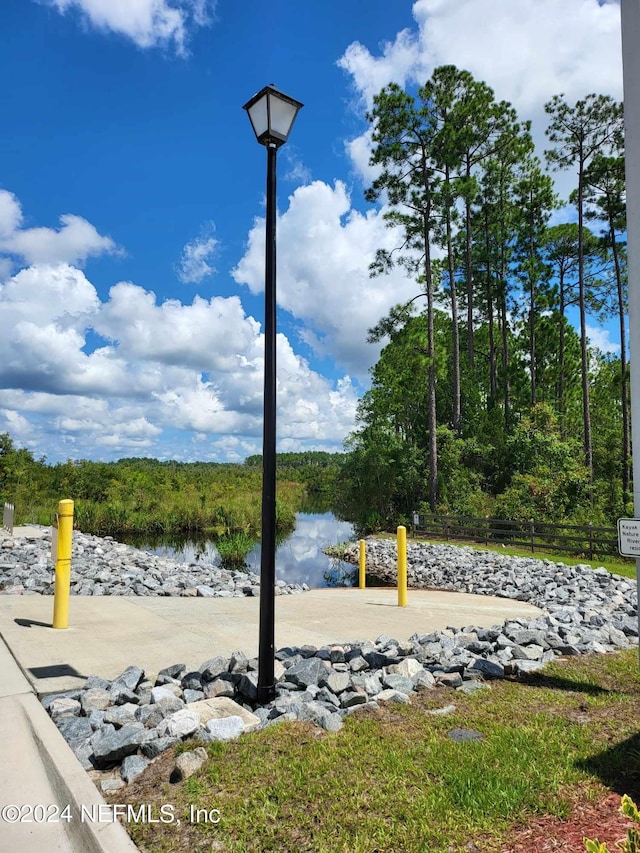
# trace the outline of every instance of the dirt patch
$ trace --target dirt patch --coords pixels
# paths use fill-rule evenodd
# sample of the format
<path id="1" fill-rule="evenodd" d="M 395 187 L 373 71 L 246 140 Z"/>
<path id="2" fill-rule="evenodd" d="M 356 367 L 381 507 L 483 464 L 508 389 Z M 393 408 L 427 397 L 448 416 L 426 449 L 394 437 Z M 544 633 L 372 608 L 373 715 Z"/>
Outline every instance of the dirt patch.
<path id="1" fill-rule="evenodd" d="M 584 838 L 605 842 L 611 851 L 617 850 L 616 843 L 625 838 L 628 827 L 633 824 L 619 812 L 621 797 L 613 793 L 604 796 L 593 803 L 583 801 L 575 803 L 568 818 L 563 820 L 546 816 L 532 819 L 527 827 L 516 831 L 508 845 L 502 848 L 501 853 L 578 853 L 585 850 Z"/>

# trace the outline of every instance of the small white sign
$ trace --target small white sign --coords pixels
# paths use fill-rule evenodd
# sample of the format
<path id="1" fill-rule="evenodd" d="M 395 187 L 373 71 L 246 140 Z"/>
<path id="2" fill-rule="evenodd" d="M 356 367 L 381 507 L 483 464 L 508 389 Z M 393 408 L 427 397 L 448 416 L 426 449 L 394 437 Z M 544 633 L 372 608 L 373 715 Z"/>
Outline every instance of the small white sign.
<path id="1" fill-rule="evenodd" d="M 640 557 L 640 519 L 621 518 L 617 520 L 618 534 L 618 545 L 619 553 L 623 556 L 636 557 Z"/>
<path id="2" fill-rule="evenodd" d="M 420 518 L 418 513 L 414 513 L 413 516 L 413 524 L 415 527 L 419 526 L 420 522 Z"/>

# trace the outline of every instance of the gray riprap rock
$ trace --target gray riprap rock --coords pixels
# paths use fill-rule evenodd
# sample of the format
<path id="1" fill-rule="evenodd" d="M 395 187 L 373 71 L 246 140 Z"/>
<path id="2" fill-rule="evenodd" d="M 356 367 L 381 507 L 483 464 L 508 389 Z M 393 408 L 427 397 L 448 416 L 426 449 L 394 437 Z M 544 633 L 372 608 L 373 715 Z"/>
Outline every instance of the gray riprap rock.
<path id="1" fill-rule="evenodd" d="M 139 723 L 133 723 L 115 731 L 101 730 L 93 739 L 93 745 L 96 767 L 105 767 L 135 753 L 144 741 L 146 732 L 143 725 Z"/>
<path id="2" fill-rule="evenodd" d="M 539 661 L 525 660 L 515 660 L 513 663 L 516 673 L 523 674 L 534 673 L 546 665 Z"/>
<path id="3" fill-rule="evenodd" d="M 49 709 L 49 712 L 53 720 L 65 715 L 78 715 L 81 710 L 81 703 L 75 699 L 65 698 L 59 698 L 52 702 Z"/>
<path id="4" fill-rule="evenodd" d="M 365 704 L 367 701 L 368 696 L 364 693 L 353 691 L 346 691 L 340 695 L 340 703 L 342 708 L 349 708 L 356 705 Z"/>
<path id="5" fill-rule="evenodd" d="M 255 672 L 247 672 L 241 676 L 237 688 L 239 695 L 250 703 L 255 703 L 257 700 L 257 692 L 258 674 Z"/>
<path id="6" fill-rule="evenodd" d="M 192 690 L 202 690 L 203 677 L 200 671 L 186 673 L 181 680 L 181 686 L 183 690 L 189 689 Z"/>
<path id="7" fill-rule="evenodd" d="M 369 664 L 365 658 L 361 655 L 357 655 L 349 661 L 349 667 L 352 672 L 360 672 L 366 670 L 370 668 Z"/>
<path id="8" fill-rule="evenodd" d="M 200 716 L 196 713 L 184 708 L 163 719 L 157 728 L 160 737 L 167 736 L 185 738 L 195 733 L 200 726 Z"/>
<path id="9" fill-rule="evenodd" d="M 143 723 L 149 729 L 155 728 L 161 722 L 165 715 L 164 714 L 161 705 L 157 704 L 138 706 L 135 713 L 136 720 Z"/>
<path id="10" fill-rule="evenodd" d="M 435 679 L 433 675 L 429 670 L 421 669 L 411 680 L 414 690 L 423 689 L 431 689 L 435 687 Z"/>
<path id="11" fill-rule="evenodd" d="M 318 693 L 316 697 L 317 700 L 336 707 L 340 707 L 340 701 L 337 695 L 330 690 L 326 687 L 323 687 Z"/>
<path id="12" fill-rule="evenodd" d="M 94 731 L 100 728 L 104 723 L 104 716 L 105 712 L 100 710 L 93 710 L 88 717 L 90 723 Z"/>
<path id="13" fill-rule="evenodd" d="M 99 687 L 83 690 L 80 700 L 84 714 L 88 716 L 95 710 L 101 711 L 108 707 L 111 702 L 111 697 L 109 691 Z"/>
<path id="14" fill-rule="evenodd" d="M 337 695 L 343 692 L 349 687 L 350 681 L 350 677 L 348 673 L 336 672 L 332 670 L 323 675 L 319 685 L 325 686 L 333 693 Z"/>
<path id="15" fill-rule="evenodd" d="M 318 686 L 320 682 L 325 676 L 328 670 L 324 662 L 316 658 L 310 658 L 301 661 L 286 670 L 286 680 L 300 687 L 305 688 L 310 685 L 314 685 Z"/>
<path id="16" fill-rule="evenodd" d="M 172 699 L 176 698 L 175 693 L 166 686 L 158 686 L 151 689 L 151 703 L 159 703 L 163 699 Z"/>
<path id="17" fill-rule="evenodd" d="M 125 725 L 136 722 L 136 713 L 139 706 L 132 703 L 111 707 L 106 710 L 104 716 L 104 722 L 113 724 L 117 729 Z"/>
<path id="18" fill-rule="evenodd" d="M 213 681 L 205 683 L 204 692 L 204 698 L 228 697 L 233 698 L 235 694 L 235 686 L 233 682 L 229 680 L 220 678 L 217 678 Z"/>
<path id="19" fill-rule="evenodd" d="M 300 705 L 297 712 L 299 720 L 307 720 L 312 722 L 326 730 L 334 732 L 339 730 L 343 724 L 342 719 L 339 713 L 330 710 L 321 703 L 316 701 L 312 701 Z"/>
<path id="20" fill-rule="evenodd" d="M 456 688 L 458 692 L 461 692 L 470 695 L 479 692 L 491 690 L 489 685 L 480 681 L 471 680 L 463 683 L 460 687 Z"/>
<path id="21" fill-rule="evenodd" d="M 628 639 L 625 633 L 612 626 L 609 626 L 608 631 L 609 638 L 609 642 L 613 645 L 619 648 L 627 648 L 629 644 Z"/>
<path id="22" fill-rule="evenodd" d="M 406 658 L 398 664 L 391 665 L 387 667 L 387 673 L 400 675 L 411 680 L 419 673 L 424 672 L 424 668 L 421 663 L 413 658 Z"/>
<path id="23" fill-rule="evenodd" d="M 131 704 L 138 704 L 141 702 L 141 698 L 139 694 L 122 683 L 120 682 L 115 682 L 112 687 L 109 694 L 112 702 L 116 705 Z"/>
<path id="24" fill-rule="evenodd" d="M 406 693 L 390 688 L 386 688 L 375 696 L 375 701 L 381 704 L 397 703 L 404 704 L 408 704 L 410 700 L 408 695 Z"/>
<path id="25" fill-rule="evenodd" d="M 382 688 L 380 672 L 369 675 L 365 675 L 362 682 L 362 686 L 369 697 L 374 696 L 381 692 Z"/>
<path id="26" fill-rule="evenodd" d="M 389 658 L 387 655 L 376 650 L 364 653 L 362 656 L 372 670 L 381 669 L 390 663 Z"/>
<path id="27" fill-rule="evenodd" d="M 455 688 L 458 687 L 462 684 L 462 677 L 459 672 L 444 673 L 438 672 L 435 675 L 435 679 L 438 684 Z"/>
<path id="28" fill-rule="evenodd" d="M 134 692 L 140 682 L 144 679 L 144 672 L 140 667 L 134 666 L 130 666 L 115 679 L 114 683 L 122 684 L 130 690 Z"/>
<path id="29" fill-rule="evenodd" d="M 203 681 L 209 682 L 218 679 L 223 673 L 227 673 L 229 670 L 229 659 L 222 656 L 217 656 L 205 662 L 200 668 Z"/>
<path id="30" fill-rule="evenodd" d="M 413 692 L 413 684 L 410 678 L 401 675 L 393 674 L 384 675 L 382 681 L 385 688 L 398 691 L 408 695 Z"/>
<path id="31" fill-rule="evenodd" d="M 233 740 L 240 736 L 244 731 L 244 722 L 240 716 L 229 716 L 228 717 L 214 718 L 207 721 L 205 729 L 212 740 L 223 741 Z"/>
<path id="32" fill-rule="evenodd" d="M 475 741 L 480 741 L 484 739 L 484 736 L 480 733 L 476 731 L 462 728 L 456 728 L 448 732 L 448 737 L 456 742 Z"/>
<path id="33" fill-rule="evenodd" d="M 235 673 L 244 673 L 248 671 L 248 667 L 249 661 L 246 655 L 242 651 L 237 651 L 232 653 L 229 663 L 229 671 Z"/>
<path id="34" fill-rule="evenodd" d="M 149 741 L 145 741 L 141 746 L 141 750 L 145 756 L 151 759 L 156 757 L 180 741 L 179 737 L 164 736 Z"/>
<path id="35" fill-rule="evenodd" d="M 456 709 L 456 705 L 450 704 L 440 708 L 427 710 L 424 712 L 428 715 L 435 716 L 444 716 L 454 712 Z"/>
<path id="36" fill-rule="evenodd" d="M 90 690 L 95 688 L 99 688 L 104 690 L 108 692 L 112 686 L 112 682 L 96 675 L 90 675 L 86 680 L 84 686 L 84 690 Z"/>
<path id="37" fill-rule="evenodd" d="M 184 700 L 175 696 L 170 697 L 162 697 L 157 704 L 160 708 L 164 717 L 181 709 L 184 708 L 185 704 Z"/>
<path id="38" fill-rule="evenodd" d="M 121 789 L 125 786 L 125 782 L 121 779 L 111 778 L 101 780 L 100 784 L 100 788 L 103 794 L 111 794 L 116 792 Z"/>
<path id="39" fill-rule="evenodd" d="M 505 674 L 504 667 L 502 664 L 482 658 L 478 657 L 473 662 L 469 670 L 478 672 L 487 678 L 504 678 Z"/>
<path id="40" fill-rule="evenodd" d="M 81 745 L 74 748 L 73 751 L 81 766 L 86 770 L 91 770 L 95 768 L 93 750 L 93 746 L 89 741 L 85 741 Z"/>
<path id="41" fill-rule="evenodd" d="M 57 727 L 69 745 L 73 748 L 79 746 L 87 740 L 93 735 L 93 729 L 89 719 L 85 717 L 63 716 L 56 720 Z"/>
<path id="42" fill-rule="evenodd" d="M 530 644 L 526 646 L 515 645 L 511 648 L 513 660 L 540 660 L 544 650 L 541 646 L 534 644 Z"/>
<path id="43" fill-rule="evenodd" d="M 341 663 L 345 661 L 345 651 L 343 646 L 339 645 L 335 645 L 330 647 L 329 651 L 330 659 L 331 663 Z"/>
<path id="44" fill-rule="evenodd" d="M 143 772 L 149 764 L 149 760 L 137 755 L 129 755 L 123 760 L 120 771 L 122 779 L 128 784 Z"/>
<path id="45" fill-rule="evenodd" d="M 207 752 L 205 748 L 198 746 L 195 750 L 182 753 L 176 758 L 174 770 L 171 775 L 171 781 L 181 781 L 190 777 L 199 770 L 203 766 L 207 759 Z"/>
<path id="46" fill-rule="evenodd" d="M 521 646 L 525 646 L 533 644 L 544 646 L 545 644 L 545 630 L 516 629 L 511 633 L 511 637 L 516 644 Z"/>
<path id="47" fill-rule="evenodd" d="M 186 664 L 178 663 L 162 669 L 158 673 L 156 680 L 156 685 L 160 685 L 164 682 L 160 679 L 166 678 L 173 679 L 179 679 L 186 670 Z"/>
<path id="48" fill-rule="evenodd" d="M 204 690 L 185 689 L 183 696 L 183 701 L 187 704 L 198 701 L 205 698 Z"/>
<path id="49" fill-rule="evenodd" d="M 493 650 L 493 643 L 487 641 L 476 640 L 467 644 L 466 644 L 465 648 L 474 654 L 480 654 L 491 653 Z"/>

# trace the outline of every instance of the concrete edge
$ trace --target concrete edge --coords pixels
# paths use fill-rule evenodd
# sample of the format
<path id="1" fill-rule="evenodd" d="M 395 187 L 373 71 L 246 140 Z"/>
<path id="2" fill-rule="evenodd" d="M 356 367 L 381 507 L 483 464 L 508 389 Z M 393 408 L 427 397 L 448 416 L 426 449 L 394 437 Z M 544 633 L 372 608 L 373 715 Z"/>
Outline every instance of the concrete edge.
<path id="1" fill-rule="evenodd" d="M 43 766 L 59 806 L 63 809 L 68 803 L 72 818 L 66 825 L 69 837 L 75 848 L 83 853 L 140 853 L 118 820 L 97 820 L 98 810 L 102 805 L 103 817 L 107 812 L 105 801 L 34 694 L 23 694 L 16 698 L 20 704 L 42 760 Z M 95 813 L 96 821 L 89 819 L 90 813 Z"/>

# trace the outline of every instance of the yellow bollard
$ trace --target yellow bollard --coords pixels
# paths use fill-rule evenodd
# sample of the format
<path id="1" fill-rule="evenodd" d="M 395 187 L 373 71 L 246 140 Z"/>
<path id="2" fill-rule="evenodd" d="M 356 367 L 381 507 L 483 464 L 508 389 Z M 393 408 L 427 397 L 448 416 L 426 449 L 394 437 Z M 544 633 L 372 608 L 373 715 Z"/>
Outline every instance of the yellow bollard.
<path id="1" fill-rule="evenodd" d="M 404 607 L 407 606 L 407 570 L 406 547 L 406 528 L 403 526 L 398 526 L 397 531 L 398 572 L 398 606 Z"/>
<path id="2" fill-rule="evenodd" d="M 360 539 L 359 544 L 359 588 L 364 589 L 366 585 L 365 577 L 366 565 L 366 547 L 365 540 Z"/>
<path id="3" fill-rule="evenodd" d="M 73 522 L 74 504 L 73 500 L 60 500 L 58 507 L 58 530 L 57 555 L 55 569 L 54 602 L 53 627 L 59 629 L 66 629 L 68 625 L 68 614 L 69 604 Z"/>

